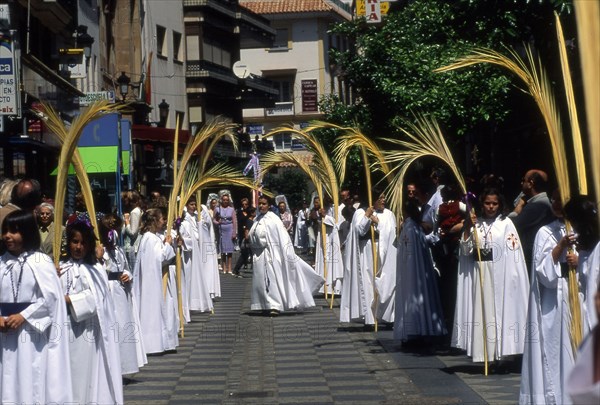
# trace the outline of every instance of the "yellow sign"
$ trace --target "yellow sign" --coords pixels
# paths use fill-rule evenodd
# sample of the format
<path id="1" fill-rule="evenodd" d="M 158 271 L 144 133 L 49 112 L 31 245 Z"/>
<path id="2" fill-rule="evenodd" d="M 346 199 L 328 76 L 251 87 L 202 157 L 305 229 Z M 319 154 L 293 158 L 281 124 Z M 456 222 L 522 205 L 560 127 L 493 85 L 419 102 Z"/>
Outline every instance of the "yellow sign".
<path id="1" fill-rule="evenodd" d="M 365 16 L 366 6 L 366 1 L 368 0 L 357 0 L 356 5 L 356 15 L 359 16 Z M 386 1 L 380 1 L 380 9 L 381 15 L 387 15 L 388 12 L 390 8 L 390 3 Z"/>

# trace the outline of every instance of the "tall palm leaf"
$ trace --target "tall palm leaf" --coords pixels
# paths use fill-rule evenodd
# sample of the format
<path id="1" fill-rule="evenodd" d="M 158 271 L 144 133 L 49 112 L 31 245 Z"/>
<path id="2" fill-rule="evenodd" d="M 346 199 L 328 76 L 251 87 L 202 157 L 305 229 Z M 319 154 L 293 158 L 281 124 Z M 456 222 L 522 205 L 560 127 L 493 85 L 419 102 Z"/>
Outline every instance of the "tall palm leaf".
<path id="1" fill-rule="evenodd" d="M 96 236 L 99 240 L 98 228 L 90 183 L 81 158 L 77 150 L 77 144 L 86 125 L 108 113 L 117 112 L 126 106 L 111 104 L 106 101 L 99 101 L 92 104 L 81 112 L 81 114 L 74 119 L 69 128 L 67 128 L 57 111 L 51 105 L 44 103 L 35 111 L 45 122 L 48 129 L 56 135 L 62 143 L 58 166 L 55 201 L 55 220 L 59 223 L 63 223 L 63 219 L 66 191 L 66 183 L 70 164 L 73 163 L 76 174 L 81 187 L 82 193 Z M 54 234 L 53 247 L 53 253 L 55 264 L 59 263 L 62 234 L 58 232 Z"/>
<path id="2" fill-rule="evenodd" d="M 587 121 L 590 158 L 590 162 L 596 162 L 591 168 L 596 196 L 596 201 L 600 201 L 600 165 L 596 163 L 600 161 L 600 94 L 598 90 L 600 86 L 600 46 L 600 10 L 600 1 L 576 1 L 574 3 L 578 34 L 578 42 L 580 50 L 581 68 L 583 76 L 586 115 Z M 598 218 L 600 221 L 600 210 L 598 210 Z"/>

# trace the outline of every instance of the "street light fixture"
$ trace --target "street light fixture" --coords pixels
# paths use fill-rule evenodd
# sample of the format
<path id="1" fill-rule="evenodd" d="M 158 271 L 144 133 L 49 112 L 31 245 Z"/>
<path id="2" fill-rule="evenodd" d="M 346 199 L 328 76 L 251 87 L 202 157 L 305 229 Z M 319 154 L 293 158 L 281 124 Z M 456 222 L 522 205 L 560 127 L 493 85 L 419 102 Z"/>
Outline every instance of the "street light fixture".
<path id="1" fill-rule="evenodd" d="M 87 61 L 91 56 L 92 44 L 95 42 L 94 38 L 87 33 L 88 26 L 83 25 L 79 25 L 75 32 L 75 40 L 76 48 L 80 46 L 83 50 L 83 53 Z"/>
<path id="2" fill-rule="evenodd" d="M 161 127 L 165 127 L 166 125 L 167 117 L 168 119 L 170 105 L 163 99 L 161 103 L 158 105 L 159 111 L 159 126 Z"/>
<path id="3" fill-rule="evenodd" d="M 125 100 L 129 90 L 129 85 L 131 81 L 131 79 L 124 73 L 126 72 L 122 72 L 122 74 L 118 77 L 116 81 L 119 86 L 119 90 L 122 96 L 123 101 Z"/>

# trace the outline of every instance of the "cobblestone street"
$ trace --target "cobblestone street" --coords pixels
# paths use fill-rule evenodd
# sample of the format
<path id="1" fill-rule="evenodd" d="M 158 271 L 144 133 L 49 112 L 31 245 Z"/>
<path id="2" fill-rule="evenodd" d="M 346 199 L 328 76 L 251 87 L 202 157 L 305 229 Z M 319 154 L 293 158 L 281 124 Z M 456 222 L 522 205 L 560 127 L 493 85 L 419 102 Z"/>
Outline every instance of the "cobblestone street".
<path id="1" fill-rule="evenodd" d="M 149 357 L 149 363 L 137 374 L 126 380 L 125 403 L 163 404 L 220 403 L 227 404 L 340 403 L 419 404 L 478 403 L 511 404 L 517 403 L 520 377 L 518 368 L 505 374 L 483 375 L 483 366 L 471 363 L 467 356 L 421 349 L 406 351 L 393 341 L 391 327 L 383 324 L 377 333 L 367 330 L 361 325 L 344 325 L 339 323 L 338 299 L 332 311 L 322 297 L 316 299 L 317 307 L 301 313 L 284 313 L 275 318 L 249 312 L 251 271 L 246 271 L 242 279 L 221 275 L 223 297 L 216 303 L 214 315 L 193 313 L 191 323 L 185 326 L 185 334 L 176 353 Z"/>

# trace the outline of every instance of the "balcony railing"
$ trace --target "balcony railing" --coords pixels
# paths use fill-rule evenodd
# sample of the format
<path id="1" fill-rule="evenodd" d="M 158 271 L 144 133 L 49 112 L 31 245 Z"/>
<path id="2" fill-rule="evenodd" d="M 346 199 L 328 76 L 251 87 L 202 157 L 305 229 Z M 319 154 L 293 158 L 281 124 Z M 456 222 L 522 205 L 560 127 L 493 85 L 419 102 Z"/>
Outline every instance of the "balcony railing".
<path id="1" fill-rule="evenodd" d="M 276 102 L 275 107 L 271 108 L 265 108 L 265 116 L 279 116 L 294 115 L 294 104 L 291 100 L 290 102 Z"/>
<path id="2" fill-rule="evenodd" d="M 238 79 L 231 70 L 211 62 L 199 60 L 201 61 L 187 61 L 186 66 L 186 77 L 191 77 L 214 78 L 235 84 L 238 84 Z"/>

